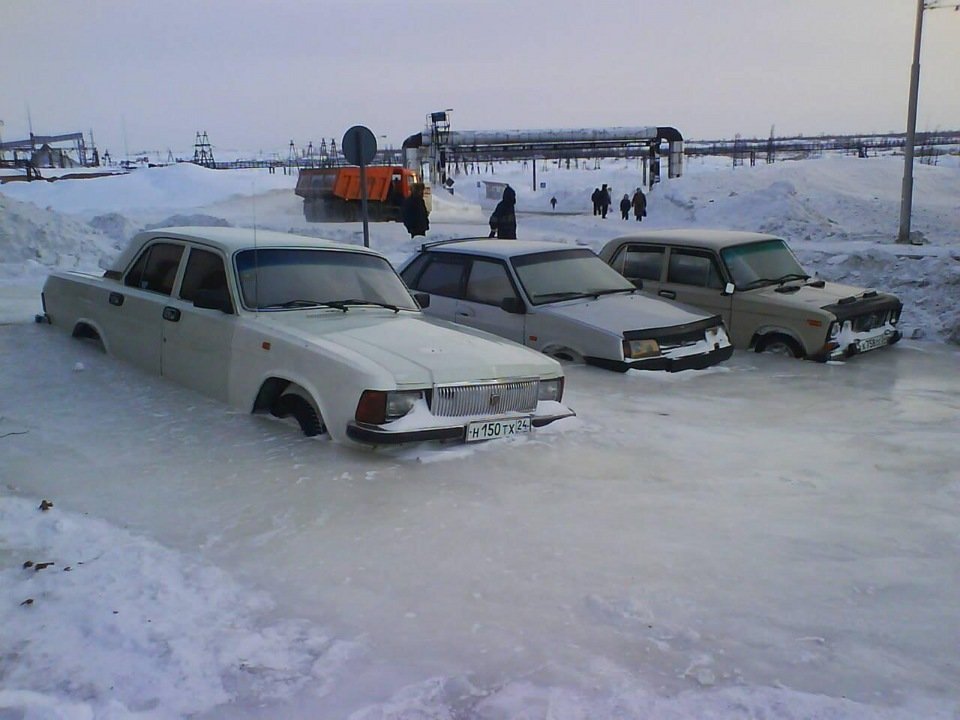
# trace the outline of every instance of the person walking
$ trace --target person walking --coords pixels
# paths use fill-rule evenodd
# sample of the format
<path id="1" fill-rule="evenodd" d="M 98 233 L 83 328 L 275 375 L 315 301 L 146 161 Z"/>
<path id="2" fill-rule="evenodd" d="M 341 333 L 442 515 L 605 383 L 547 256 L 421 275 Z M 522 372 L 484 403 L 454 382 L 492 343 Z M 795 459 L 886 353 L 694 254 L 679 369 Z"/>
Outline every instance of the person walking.
<path id="1" fill-rule="evenodd" d="M 490 216 L 489 223 L 491 229 L 489 237 L 496 237 L 502 239 L 516 239 L 516 216 L 515 212 L 516 194 L 513 188 L 508 185 L 503 192 L 502 198 Z"/>
<path id="2" fill-rule="evenodd" d="M 596 216 L 600 214 L 600 189 L 596 187 L 591 196 L 591 198 L 593 205 L 593 215 Z"/>
<path id="3" fill-rule="evenodd" d="M 639 222 L 647 214 L 646 209 L 646 197 L 641 188 L 637 187 L 632 199 L 632 205 L 634 212 L 635 219 Z"/>
<path id="4" fill-rule="evenodd" d="M 600 204 L 600 212 L 602 219 L 606 218 L 609 208 L 612 203 L 612 198 L 607 184 L 603 184 L 600 190 L 600 196 L 599 200 Z"/>
<path id="5" fill-rule="evenodd" d="M 557 204 L 557 199 L 554 195 L 554 197 L 551 197 L 550 202 L 551 205 L 554 212 Z"/>
<path id="6" fill-rule="evenodd" d="M 404 200 L 401 210 L 402 221 L 412 238 L 419 235 L 424 236 L 429 228 L 428 212 L 424 200 L 424 185 L 416 182 L 411 189 L 411 195 Z"/>
<path id="7" fill-rule="evenodd" d="M 631 200 L 629 195 L 625 193 L 620 203 L 620 207 L 621 215 L 623 220 L 628 220 L 631 207 Z"/>

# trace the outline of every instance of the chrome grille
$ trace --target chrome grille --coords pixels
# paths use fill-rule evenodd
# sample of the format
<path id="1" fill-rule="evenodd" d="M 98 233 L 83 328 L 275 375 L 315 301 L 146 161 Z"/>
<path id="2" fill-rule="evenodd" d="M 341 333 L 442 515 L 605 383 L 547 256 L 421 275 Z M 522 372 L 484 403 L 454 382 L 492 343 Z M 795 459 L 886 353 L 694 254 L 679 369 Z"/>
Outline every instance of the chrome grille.
<path id="1" fill-rule="evenodd" d="M 535 378 L 513 381 L 438 386 L 432 392 L 431 410 L 433 415 L 446 417 L 459 416 L 493 415 L 509 412 L 532 412 L 536 407 L 539 390 L 539 380 Z"/>

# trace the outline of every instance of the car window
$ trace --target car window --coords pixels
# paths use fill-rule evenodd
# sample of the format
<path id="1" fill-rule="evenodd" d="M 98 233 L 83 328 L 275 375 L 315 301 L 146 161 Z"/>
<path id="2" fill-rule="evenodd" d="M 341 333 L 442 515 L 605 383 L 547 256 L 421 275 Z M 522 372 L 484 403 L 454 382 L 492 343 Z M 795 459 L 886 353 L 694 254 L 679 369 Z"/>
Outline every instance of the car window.
<path id="1" fill-rule="evenodd" d="M 536 305 L 599 294 L 634 291 L 634 286 L 590 250 L 585 248 L 560 249 L 513 257 L 511 261 L 518 278 L 530 301 Z"/>
<path id="2" fill-rule="evenodd" d="M 639 279 L 655 281 L 660 281 L 664 254 L 663 248 L 659 248 L 640 246 L 629 246 L 621 254 L 614 266 L 626 277 L 630 279 Z"/>
<path id="3" fill-rule="evenodd" d="M 424 253 L 415 257 L 400 274 L 407 287 L 412 289 L 416 288 L 419 277 L 425 265 L 429 263 L 431 258 L 429 254 Z"/>
<path id="4" fill-rule="evenodd" d="M 171 294 L 177 271 L 184 246 L 167 243 L 155 243 L 144 250 L 124 279 L 125 286 L 134 287 L 167 295 Z"/>
<path id="5" fill-rule="evenodd" d="M 438 254 L 433 256 L 416 282 L 415 289 L 420 291 L 447 297 L 461 297 L 463 285 L 467 264 L 464 259 L 453 256 L 447 257 Z"/>
<path id="6" fill-rule="evenodd" d="M 196 248 L 192 248 L 188 257 L 186 267 L 179 294 L 182 299 L 194 302 L 198 291 L 212 291 L 229 300 L 229 290 L 223 260 L 218 254 Z"/>
<path id="7" fill-rule="evenodd" d="M 406 287 L 385 258 L 367 253 L 307 248 L 265 248 L 257 250 L 244 250 L 234 256 L 242 301 L 247 308 L 276 310 L 295 309 L 328 303 L 365 304 L 384 304 L 401 309 L 414 310 L 419 309 Z"/>
<path id="8" fill-rule="evenodd" d="M 715 289 L 722 289 L 724 285 L 716 261 L 708 254 L 675 249 L 671 251 L 668 269 L 668 282 Z"/>
<path id="9" fill-rule="evenodd" d="M 499 306 L 505 298 L 516 298 L 517 294 L 511 282 L 505 264 L 495 261 L 476 259 L 472 263 L 466 287 L 465 299 L 472 301 Z"/>

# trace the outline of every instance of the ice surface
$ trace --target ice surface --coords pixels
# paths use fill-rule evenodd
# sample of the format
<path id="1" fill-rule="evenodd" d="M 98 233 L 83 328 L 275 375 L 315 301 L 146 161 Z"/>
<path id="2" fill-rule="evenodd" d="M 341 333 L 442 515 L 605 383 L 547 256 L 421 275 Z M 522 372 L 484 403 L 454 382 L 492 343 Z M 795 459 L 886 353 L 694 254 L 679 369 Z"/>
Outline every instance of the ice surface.
<path id="1" fill-rule="evenodd" d="M 947 343 L 910 341 L 842 363 L 822 365 L 742 353 L 710 370 L 670 375 L 567 366 L 566 401 L 579 415 L 516 440 L 465 446 L 431 444 L 370 452 L 303 437 L 282 421 L 240 413 L 125 365 L 32 320 L 43 275 L 52 266 L 96 268 L 116 243 L 82 222 L 130 206 L 151 186 L 153 206 L 123 216 L 136 226 L 178 213 L 200 213 L 247 225 L 249 180 L 190 170 L 204 206 L 177 204 L 161 191 L 168 175 L 145 179 L 112 209 L 108 194 L 42 196 L 42 190 L 78 184 L 40 183 L 30 204 L 1 193 L 0 314 L 0 717 L 398 718 L 816 718 L 955 718 L 960 710 L 960 461 L 960 351 Z M 900 293 L 908 303 L 904 322 L 933 338 L 950 334 L 956 298 L 957 167 L 917 168 L 916 223 L 932 244 L 906 250 L 876 237 L 891 221 L 902 166 L 872 159 L 825 159 L 734 171 L 693 162 L 686 175 L 651 192 L 649 226 L 712 225 L 784 232 L 811 271 Z M 636 223 L 542 212 L 535 204 L 555 193 L 563 210 L 587 202 L 594 184 L 637 185 L 637 169 L 619 166 L 602 171 L 540 172 L 549 192 L 533 195 L 518 172 L 522 234 L 597 247 Z M 255 193 L 258 223 L 360 243 L 359 224 L 305 225 L 292 189 L 270 188 Z M 485 234 L 485 217 L 460 180 L 456 205 L 439 203 L 431 237 Z M 372 225 L 372 245 L 399 261 L 416 246 L 398 224 Z M 41 570 L 22 567 L 25 561 L 56 563 Z"/>

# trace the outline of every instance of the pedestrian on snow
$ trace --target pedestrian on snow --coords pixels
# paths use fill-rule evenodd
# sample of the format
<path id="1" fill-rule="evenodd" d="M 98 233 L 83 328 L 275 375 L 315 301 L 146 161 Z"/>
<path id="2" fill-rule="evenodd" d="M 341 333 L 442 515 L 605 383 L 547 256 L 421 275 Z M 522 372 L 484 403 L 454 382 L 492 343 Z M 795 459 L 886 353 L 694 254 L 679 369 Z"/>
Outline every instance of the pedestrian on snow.
<path id="1" fill-rule="evenodd" d="M 636 221 L 642 221 L 642 218 L 647 215 L 646 208 L 646 197 L 641 188 L 637 187 L 632 199 L 632 204 Z"/>
<path id="2" fill-rule="evenodd" d="M 496 237 L 502 239 L 516 239 L 516 216 L 515 212 L 516 194 L 513 188 L 508 185 L 503 192 L 502 200 L 498 204 L 491 215 L 489 221 L 491 229 L 489 237 Z"/>
<path id="3" fill-rule="evenodd" d="M 557 204 L 557 200 L 555 196 L 551 198 L 550 203 L 551 205 L 554 212 Z"/>
<path id="4" fill-rule="evenodd" d="M 620 209 L 623 220 L 628 220 L 631 207 L 631 200 L 629 195 L 625 193 L 620 203 Z"/>
<path id="5" fill-rule="evenodd" d="M 595 188 L 591 196 L 591 198 L 593 205 L 593 215 L 596 216 L 600 214 L 600 197 L 601 197 L 599 188 Z"/>
<path id="6" fill-rule="evenodd" d="M 428 212 L 424 200 L 424 185 L 416 182 L 411 189 L 411 194 L 403 203 L 401 213 L 402 221 L 412 238 L 419 235 L 424 236 L 429 228 Z"/>
<path id="7" fill-rule="evenodd" d="M 600 213 L 602 218 L 605 219 L 610 206 L 612 203 L 612 198 L 609 190 L 607 184 L 603 184 L 600 193 Z"/>

